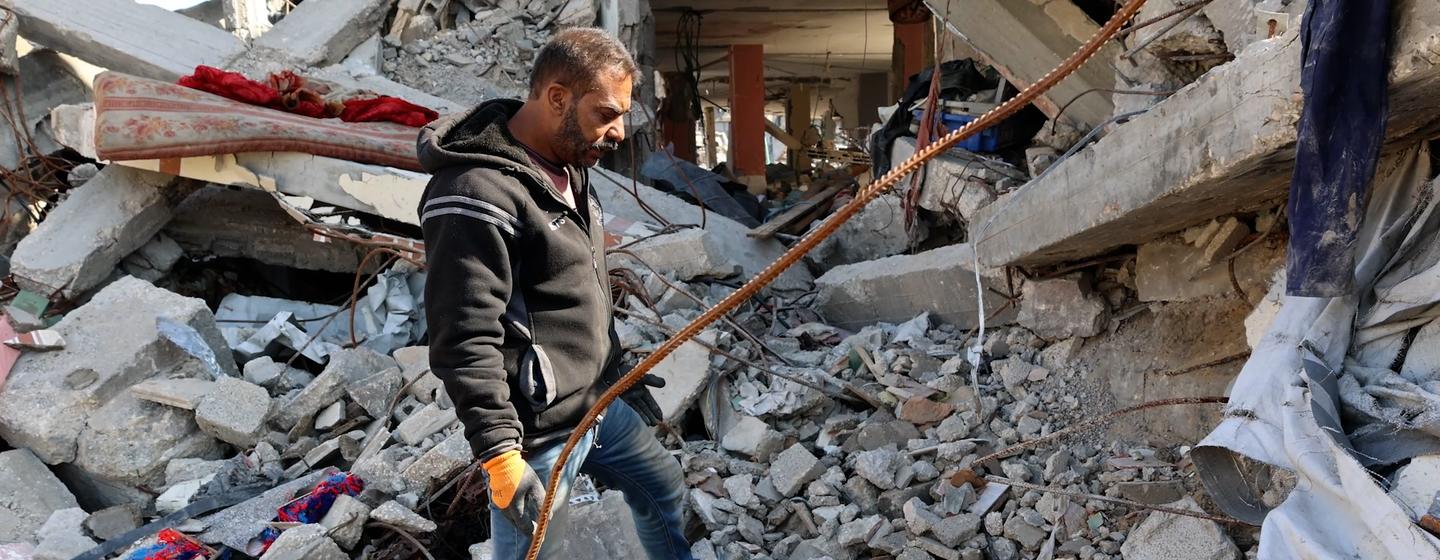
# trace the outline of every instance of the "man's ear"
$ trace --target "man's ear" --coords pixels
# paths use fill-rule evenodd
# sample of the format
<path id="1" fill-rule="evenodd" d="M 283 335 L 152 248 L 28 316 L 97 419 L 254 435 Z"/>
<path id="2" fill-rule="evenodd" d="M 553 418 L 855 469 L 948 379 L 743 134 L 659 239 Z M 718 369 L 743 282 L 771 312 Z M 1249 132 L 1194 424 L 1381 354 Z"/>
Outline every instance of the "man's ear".
<path id="1" fill-rule="evenodd" d="M 563 115 L 566 109 L 570 104 L 571 91 L 566 87 L 556 82 L 552 82 L 545 88 L 543 96 L 546 108 L 550 110 L 557 116 Z"/>

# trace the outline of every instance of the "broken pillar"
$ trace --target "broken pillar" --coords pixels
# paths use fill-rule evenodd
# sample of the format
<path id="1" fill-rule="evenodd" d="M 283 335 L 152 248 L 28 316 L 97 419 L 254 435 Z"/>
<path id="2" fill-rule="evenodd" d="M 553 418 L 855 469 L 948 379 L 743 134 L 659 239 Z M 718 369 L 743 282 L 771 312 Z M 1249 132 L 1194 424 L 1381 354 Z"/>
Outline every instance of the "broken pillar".
<path id="1" fill-rule="evenodd" d="M 816 309 L 834 326 L 854 331 L 880 321 L 899 325 L 928 310 L 936 320 L 964 329 L 978 327 L 976 287 L 972 251 L 968 244 L 956 244 L 912 255 L 901 255 L 834 268 L 815 281 L 819 294 L 816 301 Z M 998 271 L 984 270 L 980 278 L 985 287 L 985 312 L 988 325 L 1005 324 L 1014 321 L 1015 311 L 1006 306 L 1007 283 Z"/>
<path id="2" fill-rule="evenodd" d="M 719 164 L 718 141 L 716 127 L 716 109 L 712 106 L 707 106 L 703 108 L 703 119 L 704 143 L 706 158 L 704 165 L 707 168 L 713 168 Z"/>
<path id="3" fill-rule="evenodd" d="M 208 185 L 189 196 L 174 209 L 174 217 L 165 227 L 164 232 L 192 256 L 236 257 L 253 259 L 266 264 L 310 270 L 352 273 L 358 268 L 366 249 L 353 243 L 317 241 L 311 232 L 284 211 L 270 193 L 251 189 L 232 189 Z"/>
<path id="4" fill-rule="evenodd" d="M 752 193 L 764 193 L 767 187 L 765 168 L 765 102 L 763 45 L 730 45 L 729 50 L 729 95 L 730 123 L 729 164 L 738 182 L 745 184 Z"/>
<path id="5" fill-rule="evenodd" d="M 123 278 L 102 289 L 90 302 L 66 315 L 54 328 L 67 342 L 67 348 L 61 351 L 25 353 L 17 361 L 0 396 L 0 436 L 13 445 L 27 447 L 48 464 L 75 461 L 77 440 L 90 429 L 90 417 L 112 399 L 129 396 L 128 387 L 153 377 L 204 377 L 210 375 L 206 365 L 158 334 L 154 320 L 161 316 L 195 329 L 217 356 L 227 356 L 226 346 L 204 301 L 179 295 L 134 278 Z M 220 364 L 230 376 L 238 374 L 232 361 L 221 359 Z"/>
<path id="6" fill-rule="evenodd" d="M 970 237 L 986 266 L 1049 264 L 1099 254 L 1122 245 L 1142 243 L 1216 217 L 1270 208 L 1285 195 L 1293 166 L 1297 124 L 1303 99 L 1300 93 L 1300 40 L 1291 36 L 1254 43 L 1232 61 L 1212 70 L 1193 83 L 1069 159 L 1001 205 L 991 205 L 971 223 Z M 1440 12 L 1440 0 L 1410 0 L 1394 5 L 1393 62 L 1388 75 L 1390 97 L 1386 136 L 1390 147 L 1429 137 L 1440 123 L 1440 99 L 1431 94 L 1440 86 L 1440 60 L 1430 54 L 1440 47 L 1440 23 L 1432 15 Z M 980 226 L 993 218 L 993 225 L 987 229 Z"/>
<path id="7" fill-rule="evenodd" d="M 801 140 L 803 145 L 812 129 L 812 98 L 815 90 L 806 85 L 792 85 L 788 94 L 786 113 L 786 130 L 792 137 Z M 810 155 L 802 150 L 791 150 L 791 166 L 802 173 L 812 168 Z M 818 136 L 813 139 L 818 141 Z"/>
<path id="8" fill-rule="evenodd" d="M 296 67 L 319 67 L 338 63 L 357 46 L 380 30 L 380 24 L 393 4 L 390 0 L 352 0 L 344 2 L 325 1 L 300 4 L 254 42 L 251 51 L 243 57 L 247 61 L 251 59 L 283 60 Z M 245 61 L 236 63 L 241 67 L 245 66 Z"/>
<path id="9" fill-rule="evenodd" d="M 177 185 L 177 179 L 171 176 L 112 165 L 105 168 L 95 177 L 75 190 L 29 235 L 19 243 L 11 259 L 16 280 L 24 289 L 46 294 L 59 292 L 70 298 L 78 297 L 105 280 L 122 259 L 145 244 L 172 216 L 166 192 Z"/>
<path id="10" fill-rule="evenodd" d="M 71 492 L 29 449 L 15 449 L 0 453 L 0 489 L 0 542 L 34 542 L 37 530 L 57 511 L 80 506 Z"/>
<path id="11" fill-rule="evenodd" d="M 1005 0 L 959 0 L 948 2 L 929 0 L 928 5 L 946 28 L 978 52 L 985 63 L 993 67 L 1014 86 L 1024 88 L 1038 81 L 1068 57 L 1099 30 L 1099 25 L 1070 0 L 1036 0 L 1021 2 Z M 1108 89 L 1114 88 L 1114 70 L 1107 64 L 1091 64 L 1081 66 L 1076 72 L 1036 99 L 1034 104 L 1049 117 L 1056 118 L 1062 105 L 1069 104 L 1063 118 L 1088 125 L 1085 129 L 1098 125 L 1110 117 L 1114 109 Z M 1115 42 L 1106 42 L 1095 55 L 1096 61 L 1111 61 L 1119 53 Z"/>
<path id="12" fill-rule="evenodd" d="M 141 4 L 128 0 L 15 0 L 15 11 L 20 16 L 21 36 L 107 69 L 164 81 L 172 81 L 192 73 L 198 65 L 223 67 L 245 50 L 245 44 L 225 31 L 160 7 Z"/>

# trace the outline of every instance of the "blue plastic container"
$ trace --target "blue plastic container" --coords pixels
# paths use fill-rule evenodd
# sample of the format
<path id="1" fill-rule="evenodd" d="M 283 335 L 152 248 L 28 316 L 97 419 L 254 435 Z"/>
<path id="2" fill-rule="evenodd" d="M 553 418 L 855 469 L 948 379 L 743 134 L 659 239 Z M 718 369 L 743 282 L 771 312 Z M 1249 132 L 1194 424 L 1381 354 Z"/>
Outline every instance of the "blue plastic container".
<path id="1" fill-rule="evenodd" d="M 956 144 L 955 147 L 978 153 L 992 153 L 998 150 L 1000 142 L 1000 135 L 996 127 L 990 127 Z M 963 115 L 943 111 L 938 113 L 940 126 L 944 127 L 947 132 L 956 130 L 979 117 L 975 116 Z M 917 109 L 912 112 L 914 116 L 914 121 L 917 125 L 923 122 L 923 110 Z"/>

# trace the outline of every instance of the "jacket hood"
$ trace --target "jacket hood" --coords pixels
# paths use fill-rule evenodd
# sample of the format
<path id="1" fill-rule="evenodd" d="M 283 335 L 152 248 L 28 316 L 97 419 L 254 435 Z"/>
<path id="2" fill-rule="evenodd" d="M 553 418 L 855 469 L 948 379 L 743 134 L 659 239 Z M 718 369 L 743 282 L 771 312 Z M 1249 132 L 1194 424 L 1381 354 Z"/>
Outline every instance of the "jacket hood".
<path id="1" fill-rule="evenodd" d="M 417 150 L 420 163 L 425 172 L 434 173 L 449 166 L 485 164 L 496 166 L 516 166 L 527 169 L 532 166 L 525 151 L 508 131 L 507 123 L 523 104 L 519 99 L 494 99 L 482 103 L 468 112 L 434 122 L 423 129 L 419 135 Z"/>

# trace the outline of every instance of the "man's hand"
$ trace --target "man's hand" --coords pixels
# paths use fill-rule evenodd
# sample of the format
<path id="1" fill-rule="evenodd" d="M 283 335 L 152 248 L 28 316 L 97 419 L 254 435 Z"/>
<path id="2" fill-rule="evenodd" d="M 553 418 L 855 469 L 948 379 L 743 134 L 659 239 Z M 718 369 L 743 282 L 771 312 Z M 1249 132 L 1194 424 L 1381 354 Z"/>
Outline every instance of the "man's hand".
<path id="1" fill-rule="evenodd" d="M 533 534 L 546 494 L 546 488 L 533 470 L 523 459 L 518 450 L 511 450 L 485 461 L 482 465 L 487 474 L 491 502 L 498 508 L 511 524 L 523 533 Z"/>
<path id="2" fill-rule="evenodd" d="M 621 399 L 625 401 L 641 418 L 649 426 L 654 426 L 664 421 L 663 412 L 647 387 L 663 388 L 666 384 L 664 379 L 652 374 L 646 374 L 641 380 L 621 395 Z M 627 367 L 617 367 L 608 371 L 605 380 L 607 384 L 613 386 L 633 368 Z"/>

